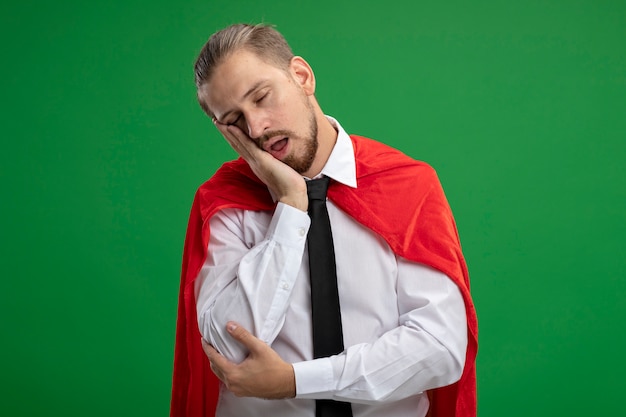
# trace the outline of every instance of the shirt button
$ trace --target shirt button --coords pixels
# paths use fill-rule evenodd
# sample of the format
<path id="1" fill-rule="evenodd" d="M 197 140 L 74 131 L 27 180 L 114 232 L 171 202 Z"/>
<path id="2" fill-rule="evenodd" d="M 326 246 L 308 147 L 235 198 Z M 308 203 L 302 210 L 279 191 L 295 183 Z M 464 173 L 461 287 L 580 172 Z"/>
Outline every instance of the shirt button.
<path id="1" fill-rule="evenodd" d="M 289 284 L 285 282 L 283 282 L 282 285 L 282 289 L 284 290 L 288 290 L 289 288 Z"/>
<path id="2" fill-rule="evenodd" d="M 300 228 L 299 227 L 298 232 L 301 237 L 305 235 L 306 233 L 306 232 L 305 228 Z"/>

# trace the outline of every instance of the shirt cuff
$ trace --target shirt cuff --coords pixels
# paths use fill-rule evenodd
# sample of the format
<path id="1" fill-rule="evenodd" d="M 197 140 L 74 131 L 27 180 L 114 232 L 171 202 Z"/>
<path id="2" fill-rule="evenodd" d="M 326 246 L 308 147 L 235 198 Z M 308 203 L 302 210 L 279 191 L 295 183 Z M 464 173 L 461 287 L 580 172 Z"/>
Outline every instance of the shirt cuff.
<path id="1" fill-rule="evenodd" d="M 276 208 L 267 232 L 267 238 L 275 241 L 279 243 L 293 247 L 299 247 L 303 246 L 310 226 L 310 218 L 307 213 L 289 205 L 279 202 Z"/>
<path id="2" fill-rule="evenodd" d="M 296 398 L 307 399 L 332 399 L 333 393 L 335 386 L 333 374 L 333 367 L 330 358 L 323 358 L 314 360 L 292 363 L 294 371 L 296 383 Z"/>

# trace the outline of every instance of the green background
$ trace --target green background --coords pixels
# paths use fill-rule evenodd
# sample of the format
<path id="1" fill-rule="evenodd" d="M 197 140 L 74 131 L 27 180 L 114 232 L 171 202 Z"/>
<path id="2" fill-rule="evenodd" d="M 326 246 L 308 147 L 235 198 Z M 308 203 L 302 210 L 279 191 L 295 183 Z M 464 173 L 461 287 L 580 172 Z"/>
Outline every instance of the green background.
<path id="1" fill-rule="evenodd" d="M 188 212 L 195 188 L 234 155 L 196 104 L 191 64 L 211 32 L 233 22 L 273 22 L 316 71 L 319 101 L 326 112 L 337 117 L 349 132 L 376 138 L 436 167 L 455 214 L 472 279 L 472 287 L 480 323 L 478 368 L 479 416 L 553 416 L 624 415 L 626 287 L 625 279 L 626 5 L 624 1 L 386 1 L 209 1 L 115 0 L 92 1 L 4 2 L 0 8 L 2 43 L 1 179 L 2 195 L 0 229 L 2 240 L 0 299 L 1 369 L 0 414 L 8 416 L 153 416 L 168 415 L 180 262 Z"/>

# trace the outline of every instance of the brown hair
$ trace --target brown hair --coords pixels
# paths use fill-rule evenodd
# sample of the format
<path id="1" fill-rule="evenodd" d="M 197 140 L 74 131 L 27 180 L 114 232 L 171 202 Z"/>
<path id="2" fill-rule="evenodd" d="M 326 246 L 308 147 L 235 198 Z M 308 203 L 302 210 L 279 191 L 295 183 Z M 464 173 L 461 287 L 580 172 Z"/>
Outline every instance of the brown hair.
<path id="1" fill-rule="evenodd" d="M 204 45 L 194 65 L 195 75 L 195 84 L 197 89 L 210 80 L 214 70 L 224 59 L 237 50 L 244 48 L 254 53 L 261 59 L 282 69 L 287 69 L 294 55 L 290 47 L 282 35 L 271 26 L 264 24 L 251 25 L 247 24 L 235 24 L 214 33 Z"/>

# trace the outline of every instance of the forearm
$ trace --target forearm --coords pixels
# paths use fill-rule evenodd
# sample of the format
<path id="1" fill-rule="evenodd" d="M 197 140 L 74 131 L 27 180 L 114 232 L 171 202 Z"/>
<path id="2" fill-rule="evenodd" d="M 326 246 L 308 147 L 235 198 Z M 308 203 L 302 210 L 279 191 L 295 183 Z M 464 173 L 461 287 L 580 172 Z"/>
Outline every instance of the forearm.
<path id="1" fill-rule="evenodd" d="M 417 279 L 414 275 L 407 281 L 400 277 L 398 288 L 398 302 L 401 314 L 398 319 L 399 326 L 390 329 L 373 340 L 351 345 L 342 354 L 327 358 L 294 363 L 298 398 L 325 398 L 366 404 L 396 401 L 430 389 L 451 384 L 459 379 L 463 370 L 467 345 L 467 328 L 464 304 L 458 288 L 443 274 L 423 266 L 413 266 L 409 270 L 410 274 L 418 273 Z M 400 275 L 408 271 L 401 264 Z"/>
<path id="2" fill-rule="evenodd" d="M 456 382 L 461 376 L 463 365 L 448 349 L 421 332 L 399 327 L 390 332 L 371 344 L 361 344 L 350 347 L 343 353 L 337 356 L 294 364 L 298 398 L 323 398 L 367 404 L 397 401 L 424 391 Z M 412 346 L 409 351 L 405 346 Z"/>
<path id="3" fill-rule="evenodd" d="M 203 337 L 230 360 L 239 362 L 247 356 L 247 350 L 231 338 L 225 330 L 225 324 L 229 321 L 236 321 L 257 337 L 269 344 L 273 341 L 284 323 L 284 317 L 301 262 L 309 221 L 307 214 L 279 204 L 273 217 L 264 240 L 249 250 L 244 243 L 232 240 L 231 231 L 220 229 L 219 224 L 212 225 L 211 240 L 209 244 L 210 255 L 199 278 L 202 280 L 198 288 L 198 324 Z"/>

